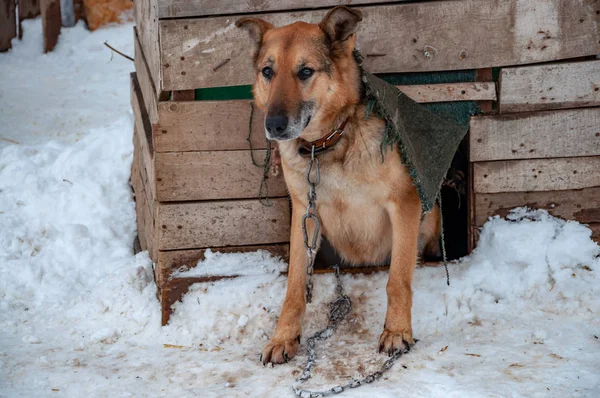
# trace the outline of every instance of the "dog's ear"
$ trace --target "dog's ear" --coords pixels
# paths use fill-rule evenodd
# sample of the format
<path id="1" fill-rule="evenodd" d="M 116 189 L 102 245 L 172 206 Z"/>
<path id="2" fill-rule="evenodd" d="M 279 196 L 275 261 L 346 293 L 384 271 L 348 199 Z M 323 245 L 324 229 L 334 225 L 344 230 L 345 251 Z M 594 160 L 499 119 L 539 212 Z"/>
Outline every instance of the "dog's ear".
<path id="1" fill-rule="evenodd" d="M 349 8 L 345 6 L 337 6 L 328 12 L 328 13 L 320 23 L 319 26 L 329 39 L 334 50 L 343 50 L 347 44 L 352 44 L 353 48 L 354 43 L 345 43 L 348 38 L 355 34 L 358 29 L 359 22 L 362 20 L 362 13 L 358 10 Z"/>
<path id="2" fill-rule="evenodd" d="M 241 28 L 245 28 L 249 33 L 251 39 L 254 45 L 252 49 L 252 56 L 256 57 L 261 46 L 264 34 L 269 30 L 275 28 L 272 24 L 264 20 L 258 18 L 248 17 L 244 17 L 239 19 L 235 23 L 236 27 Z"/>

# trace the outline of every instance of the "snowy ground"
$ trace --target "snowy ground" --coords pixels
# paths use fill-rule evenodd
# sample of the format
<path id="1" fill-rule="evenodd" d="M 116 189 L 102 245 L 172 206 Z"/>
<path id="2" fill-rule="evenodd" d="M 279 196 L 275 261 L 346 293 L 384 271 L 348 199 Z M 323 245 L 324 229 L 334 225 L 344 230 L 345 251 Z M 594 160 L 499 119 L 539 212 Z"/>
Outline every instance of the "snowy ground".
<path id="1" fill-rule="evenodd" d="M 244 265 L 253 271 L 238 279 L 195 286 L 178 308 L 170 324 L 162 329 L 148 255 L 130 253 L 135 232 L 135 212 L 127 177 L 132 159 L 132 117 L 129 108 L 128 73 L 134 68 L 131 62 L 109 53 L 102 43 L 106 41 L 132 55 L 132 26 L 113 27 L 89 33 L 80 26 L 63 30 L 56 52 L 42 56 L 40 20 L 25 22 L 25 40 L 0 57 L 0 397 L 31 397 L 290 396 L 305 355 L 274 368 L 259 366 L 258 355 L 267 337 L 272 334 L 285 290 L 285 279 L 273 271 L 286 265 L 262 253 L 211 256 L 201 267 L 210 273 L 219 268 Z M 590 231 L 583 225 L 561 221 L 540 213 L 526 215 L 515 212 L 512 220 L 495 219 L 485 226 L 477 253 L 451 268 L 452 286 L 446 287 L 443 269 L 418 269 L 414 284 L 414 333 L 422 341 L 387 374 L 385 380 L 348 392 L 344 396 L 377 397 L 597 397 L 600 393 L 600 248 L 589 239 Z M 375 369 L 385 358 L 375 353 L 376 341 L 383 325 L 386 274 L 342 278 L 355 304 L 351 318 L 327 345 L 327 356 L 320 356 L 315 377 L 302 387 L 332 386 Z M 326 324 L 326 304 L 333 296 L 331 275 L 316 278 L 315 302 L 308 307 L 305 336 Z"/>

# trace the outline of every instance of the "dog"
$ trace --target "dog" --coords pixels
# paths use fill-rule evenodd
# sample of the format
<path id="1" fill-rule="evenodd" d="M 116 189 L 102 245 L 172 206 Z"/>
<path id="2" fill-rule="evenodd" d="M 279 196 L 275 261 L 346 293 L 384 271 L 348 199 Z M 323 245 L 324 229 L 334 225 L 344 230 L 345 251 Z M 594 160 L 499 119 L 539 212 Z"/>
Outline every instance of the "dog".
<path id="1" fill-rule="evenodd" d="M 330 10 L 319 24 L 298 22 L 279 28 L 260 18 L 246 17 L 236 20 L 236 26 L 247 29 L 252 43 L 251 53 L 256 76 L 253 92 L 256 106 L 265 113 L 265 131 L 267 138 L 277 142 L 284 177 L 292 202 L 290 257 L 287 292 L 274 335 L 262 351 L 261 362 L 277 364 L 286 362 L 296 354 L 300 345 L 301 327 L 306 305 L 306 251 L 302 229 L 302 219 L 308 206 L 306 173 L 312 145 L 334 135 L 327 148 L 315 155 L 319 161 L 321 178 L 317 190 L 316 212 L 321 224 L 319 235 L 324 236 L 344 261 L 353 265 L 380 264 L 391 258 L 387 288 L 387 313 L 378 346 L 379 351 L 389 354 L 406 352 L 415 344 L 411 323 L 412 292 L 411 285 L 419 251 L 439 252 L 440 212 L 437 206 L 423 217 L 420 198 L 397 148 L 386 148 L 383 162 L 381 156 L 381 144 L 386 122 L 374 116 L 366 118 L 366 106 L 360 102 L 363 95 L 359 67 L 353 54 L 356 42 L 356 33 L 363 15 L 358 11 L 342 5 Z M 312 237 L 316 228 L 314 223 L 307 223 L 308 236 Z"/>

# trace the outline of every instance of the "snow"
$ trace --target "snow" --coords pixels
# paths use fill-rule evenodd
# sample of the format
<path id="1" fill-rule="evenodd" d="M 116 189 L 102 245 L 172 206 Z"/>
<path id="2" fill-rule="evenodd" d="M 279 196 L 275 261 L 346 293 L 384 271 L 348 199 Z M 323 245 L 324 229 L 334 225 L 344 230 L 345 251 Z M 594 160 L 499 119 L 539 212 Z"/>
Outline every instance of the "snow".
<path id="1" fill-rule="evenodd" d="M 287 264 L 265 253 L 223 254 L 209 252 L 196 269 L 180 272 L 189 275 L 239 274 L 236 279 L 194 285 L 176 309 L 169 325 L 161 327 L 151 263 L 146 253 L 132 255 L 132 242 L 136 233 L 134 205 L 128 179 L 132 156 L 132 117 L 129 105 L 128 73 L 133 70 L 132 62 L 112 55 L 103 45 L 104 40 L 128 54 L 133 54 L 132 25 L 116 26 L 89 33 L 81 25 L 63 30 L 55 53 L 42 55 L 40 21 L 25 21 L 25 40 L 15 41 L 13 50 L 0 55 L 0 279 L 0 397 L 34 397 L 289 396 L 306 358 L 304 338 L 299 356 L 285 365 L 263 368 L 257 359 L 262 347 L 273 332 L 285 293 L 286 278 L 278 274 Z M 419 268 L 414 279 L 413 329 L 420 342 L 380 381 L 343 394 L 349 397 L 568 397 L 596 397 L 600 390 L 600 277 L 600 248 L 590 240 L 590 229 L 577 223 L 559 220 L 542 211 L 516 210 L 505 219 L 493 218 L 483 228 L 479 247 L 471 256 L 451 266 L 451 286 L 447 288 L 442 268 Z M 330 340 L 317 346 L 318 356 L 314 377 L 300 387 L 318 389 L 335 385 L 377 369 L 386 358 L 374 352 L 384 322 L 386 273 L 364 276 L 342 276 L 343 283 L 353 302 L 351 317 Z M 315 276 L 314 303 L 308 306 L 304 332 L 305 337 L 327 324 L 327 304 L 334 296 L 332 275 Z"/>

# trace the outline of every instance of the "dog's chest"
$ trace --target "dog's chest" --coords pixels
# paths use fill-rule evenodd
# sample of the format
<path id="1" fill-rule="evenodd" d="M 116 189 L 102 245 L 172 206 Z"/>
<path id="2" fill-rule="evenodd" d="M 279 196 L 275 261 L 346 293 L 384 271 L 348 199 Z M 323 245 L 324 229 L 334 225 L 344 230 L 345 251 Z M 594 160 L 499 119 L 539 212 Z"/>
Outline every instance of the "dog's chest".
<path id="1" fill-rule="evenodd" d="M 321 169 L 321 179 L 319 184 L 316 188 L 317 194 L 317 212 L 322 224 L 322 233 L 342 257 L 349 262 L 359 264 L 382 262 L 389 256 L 391 249 L 391 224 L 386 207 L 390 196 L 390 187 L 380 175 L 381 171 L 376 167 L 359 167 L 357 172 L 356 167 L 344 167 L 336 165 L 324 165 Z M 304 206 L 308 204 L 306 193 L 298 195 Z M 298 190 L 308 192 L 308 183 Z"/>

